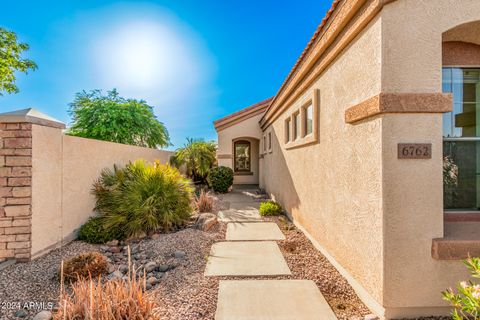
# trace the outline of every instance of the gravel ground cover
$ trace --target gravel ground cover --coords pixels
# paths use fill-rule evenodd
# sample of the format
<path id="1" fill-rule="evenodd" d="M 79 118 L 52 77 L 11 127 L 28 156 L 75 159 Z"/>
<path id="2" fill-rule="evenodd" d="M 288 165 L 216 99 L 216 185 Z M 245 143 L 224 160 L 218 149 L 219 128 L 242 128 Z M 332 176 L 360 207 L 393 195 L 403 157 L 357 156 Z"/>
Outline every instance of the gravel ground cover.
<path id="1" fill-rule="evenodd" d="M 155 264 L 155 270 L 150 272 L 148 278 L 156 278 L 148 290 L 160 301 L 160 312 L 162 319 L 173 320 L 214 319 L 216 307 L 219 279 L 307 279 L 315 282 L 339 319 L 354 319 L 359 320 L 371 313 L 359 299 L 349 284 L 301 232 L 283 218 L 271 217 L 264 220 L 276 222 L 286 237 L 286 240 L 277 242 L 292 272 L 292 276 L 258 277 L 204 277 L 203 274 L 212 243 L 225 240 L 226 225 L 221 222 L 207 232 L 188 228 L 173 233 L 156 235 L 152 238 L 129 242 L 132 253 L 132 260 L 142 273 L 147 264 Z M 77 240 L 59 249 L 55 250 L 31 262 L 14 265 L 0 271 L 0 302 L 20 303 L 29 302 L 56 302 L 59 295 L 60 286 L 58 272 L 61 260 L 83 252 L 100 251 L 107 255 L 112 264 L 110 277 L 115 276 L 115 271 L 121 277 L 120 269 L 124 267 L 127 255 L 124 245 L 110 247 L 86 244 Z M 0 320 L 21 319 L 14 316 L 18 310 L 0 310 Z M 220 196 L 215 199 L 214 211 L 228 208 L 228 203 L 222 202 Z M 39 311 L 32 310 L 23 315 L 22 319 L 30 319 Z M 430 317 L 423 320 L 432 320 L 449 319 Z M 169 266 L 168 270 L 158 271 L 162 266 Z"/>
<path id="2" fill-rule="evenodd" d="M 0 319 L 4 320 L 17 319 L 16 313 L 23 315 L 25 319 L 30 319 L 35 314 L 40 312 L 33 307 L 26 313 L 23 311 L 19 311 L 19 303 L 21 307 L 26 303 L 36 302 L 39 303 L 38 307 L 42 307 L 42 302 L 48 308 L 47 303 L 56 303 L 58 299 L 60 291 L 60 282 L 58 276 L 58 271 L 60 267 L 62 259 L 68 258 L 82 252 L 94 251 L 98 251 L 98 246 L 92 245 L 79 241 L 75 241 L 61 248 L 52 251 L 46 255 L 27 263 L 21 263 L 10 266 L 5 269 L 0 271 L 0 303 Z"/>

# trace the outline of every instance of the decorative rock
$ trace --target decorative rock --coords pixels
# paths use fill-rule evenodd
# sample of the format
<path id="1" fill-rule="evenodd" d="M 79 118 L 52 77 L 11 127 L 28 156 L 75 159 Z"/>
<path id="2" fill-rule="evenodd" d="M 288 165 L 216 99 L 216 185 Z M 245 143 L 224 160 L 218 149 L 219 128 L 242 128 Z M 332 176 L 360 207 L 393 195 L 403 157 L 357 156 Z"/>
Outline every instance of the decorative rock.
<path id="1" fill-rule="evenodd" d="M 123 273 L 127 273 L 129 268 L 128 269 L 128 265 L 122 264 L 120 265 L 119 266 L 119 271 Z"/>
<path id="2" fill-rule="evenodd" d="M 114 246 L 118 246 L 119 242 L 118 240 L 113 240 L 109 241 L 105 244 L 110 247 Z"/>
<path id="3" fill-rule="evenodd" d="M 377 316 L 374 314 L 369 314 L 365 316 L 364 319 L 365 320 L 379 320 L 378 316 Z"/>
<path id="4" fill-rule="evenodd" d="M 153 234 L 150 238 L 153 240 L 160 238 L 162 236 L 160 234 L 156 233 L 157 234 Z"/>
<path id="5" fill-rule="evenodd" d="M 161 266 L 160 264 L 157 268 L 158 271 L 161 272 L 165 272 L 171 269 L 171 266 L 170 265 L 162 264 Z"/>
<path id="6" fill-rule="evenodd" d="M 53 317 L 51 312 L 45 310 L 40 312 L 32 319 L 35 320 L 51 320 Z"/>
<path id="7" fill-rule="evenodd" d="M 123 277 L 123 273 L 118 270 L 115 271 L 109 274 L 108 278 L 112 280 L 115 279 L 121 279 Z"/>
<path id="8" fill-rule="evenodd" d="M 199 215 L 195 224 L 195 228 L 203 231 L 207 231 L 211 229 L 213 226 L 217 224 L 217 217 L 215 214 L 211 213 L 203 213 Z"/>
<path id="9" fill-rule="evenodd" d="M 151 286 L 148 282 L 146 285 L 146 289 L 149 290 L 152 288 L 152 284 Z"/>
<path id="10" fill-rule="evenodd" d="M 154 277 L 152 277 L 154 276 L 150 277 L 146 280 L 147 284 L 153 285 L 152 286 L 156 284 L 158 280 Z"/>
<path id="11" fill-rule="evenodd" d="M 121 248 L 116 246 L 109 247 L 109 252 L 114 253 L 119 253 L 121 252 Z"/>
<path id="12" fill-rule="evenodd" d="M 108 273 L 113 273 L 115 270 L 115 266 L 110 264 L 108 266 Z"/>
<path id="13" fill-rule="evenodd" d="M 178 250 L 174 252 L 173 255 L 175 258 L 180 259 L 184 259 L 186 257 L 186 253 L 184 251 Z"/>
<path id="14" fill-rule="evenodd" d="M 24 317 L 28 316 L 28 312 L 26 310 L 22 309 L 21 309 L 17 311 L 16 311 L 14 315 L 15 317 L 20 318 L 26 318 Z"/>
<path id="15" fill-rule="evenodd" d="M 148 273 L 154 270 L 157 266 L 155 262 L 148 262 L 145 266 L 145 271 Z"/>

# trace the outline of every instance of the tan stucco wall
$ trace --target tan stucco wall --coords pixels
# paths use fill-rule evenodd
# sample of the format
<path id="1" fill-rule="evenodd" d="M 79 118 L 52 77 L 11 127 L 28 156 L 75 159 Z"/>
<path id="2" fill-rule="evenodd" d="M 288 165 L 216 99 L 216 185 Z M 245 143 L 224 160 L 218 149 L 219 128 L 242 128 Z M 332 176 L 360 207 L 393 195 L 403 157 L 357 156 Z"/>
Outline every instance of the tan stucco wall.
<path id="1" fill-rule="evenodd" d="M 384 228 L 385 242 L 385 292 L 384 303 L 387 308 L 390 316 L 447 313 L 446 304 L 442 299 L 440 292 L 460 280 L 467 278 L 467 273 L 461 262 L 450 262 L 433 260 L 430 252 L 433 238 L 443 237 L 442 126 L 442 114 L 420 115 L 386 115 L 383 119 L 383 136 L 384 208 L 385 224 Z M 480 7 L 477 0 L 443 0 L 429 1 L 401 0 L 386 6 L 382 12 L 383 64 L 382 90 L 388 92 L 441 92 L 442 50 L 442 40 L 463 41 L 465 32 L 459 32 L 457 37 L 449 31 L 449 37 L 442 37 L 443 33 L 459 25 L 480 19 Z M 429 160 L 396 160 L 396 149 L 399 142 L 425 142 L 432 143 L 433 157 Z M 470 29 L 470 34 L 478 34 L 480 29 Z M 411 310 L 402 309 L 407 307 Z"/>
<path id="2" fill-rule="evenodd" d="M 46 249 L 62 240 L 62 231 L 63 221 L 61 217 L 62 203 L 61 199 L 62 195 L 62 132 L 59 128 L 54 128 L 37 125 L 32 125 L 32 237 L 32 257 L 34 257 Z"/>
<path id="3" fill-rule="evenodd" d="M 317 241 L 378 301 L 382 302 L 383 290 L 383 265 L 382 176 L 381 164 L 382 156 L 382 118 L 374 119 L 354 126 L 346 124 L 344 120 L 344 113 L 347 108 L 379 93 L 381 72 L 381 19 L 375 19 L 337 60 L 324 73 L 271 127 L 275 136 L 272 154 L 265 155 L 261 165 L 262 185 L 276 200 L 280 202 L 293 217 Z M 319 143 L 294 149 L 286 150 L 284 142 L 284 118 L 305 103 L 311 96 L 313 89 L 319 89 L 320 97 Z"/>
<path id="4" fill-rule="evenodd" d="M 342 118 L 346 109 L 381 92 L 404 93 L 441 93 L 442 33 L 456 26 L 480 18 L 480 7 L 477 0 L 447 0 L 431 1 L 399 0 L 386 6 L 377 17 L 298 100 L 285 111 L 284 116 L 300 106 L 314 88 L 320 89 L 320 132 L 318 144 L 286 151 L 283 143 L 284 115 L 272 124 L 275 135 L 274 153 L 261 160 L 261 185 L 291 213 L 293 217 L 346 272 L 368 292 L 361 297 L 370 303 L 369 296 L 375 299 L 369 306 L 374 311 L 388 318 L 395 318 L 448 313 L 447 304 L 441 299 L 441 291 L 468 276 L 461 262 L 436 261 L 431 258 L 432 238 L 443 237 L 442 114 L 389 114 L 373 117 L 352 125 L 346 124 Z M 432 143 L 433 157 L 428 160 L 397 160 L 397 143 Z"/>
<path id="5" fill-rule="evenodd" d="M 252 151 L 251 154 L 251 163 L 253 175 L 234 175 L 234 184 L 259 184 L 259 154 L 260 142 L 262 135 L 262 133 L 258 123 L 262 115 L 256 115 L 239 123 L 219 131 L 218 134 L 218 145 L 217 156 L 219 156 L 218 161 L 218 165 L 233 168 L 233 141 L 238 140 L 247 140 L 251 142 Z M 227 155 L 231 158 L 221 158 Z"/>
<path id="6" fill-rule="evenodd" d="M 149 161 L 160 160 L 163 164 L 168 161 L 172 153 L 167 151 L 132 146 L 90 139 L 81 138 L 63 135 L 61 130 L 37 125 L 33 125 L 32 160 L 33 165 L 32 184 L 32 256 L 36 256 L 65 240 L 66 241 L 73 238 L 77 230 L 93 213 L 94 199 L 90 192 L 93 183 L 98 177 L 102 169 L 107 167 L 112 168 L 114 164 L 122 166 L 129 162 L 141 158 Z"/>

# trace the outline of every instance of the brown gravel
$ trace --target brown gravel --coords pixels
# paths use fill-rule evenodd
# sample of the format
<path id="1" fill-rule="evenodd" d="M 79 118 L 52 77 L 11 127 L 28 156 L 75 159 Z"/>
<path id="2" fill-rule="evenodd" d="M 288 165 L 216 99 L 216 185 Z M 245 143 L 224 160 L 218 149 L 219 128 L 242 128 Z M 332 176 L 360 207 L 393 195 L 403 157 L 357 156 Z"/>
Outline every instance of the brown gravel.
<path id="1" fill-rule="evenodd" d="M 18 309 L 19 302 L 22 306 L 26 303 L 34 302 L 41 303 L 56 303 L 59 296 L 60 288 L 60 283 L 58 277 L 58 272 L 62 259 L 70 257 L 82 252 L 94 251 L 98 251 L 98 246 L 88 244 L 79 241 L 75 241 L 59 249 L 54 250 L 46 255 L 27 263 L 21 263 L 7 267 L 6 269 L 0 270 L 0 302 L 2 303 L 0 311 L 0 319 L 4 320 L 11 319 L 17 319 L 13 316 Z M 25 319 L 31 319 L 36 312 L 33 308 Z"/>
<path id="2" fill-rule="evenodd" d="M 372 312 L 362 303 L 348 283 L 302 233 L 289 222 L 280 221 L 278 217 L 264 219 L 276 222 L 286 236 L 286 240 L 277 242 L 292 272 L 292 276 L 262 277 L 204 277 L 203 275 L 208 255 L 212 244 L 225 239 L 226 224 L 221 223 L 207 233 L 190 228 L 173 233 L 161 235 L 155 239 L 145 239 L 137 243 L 140 252 L 148 252 L 150 256 L 163 263 L 175 263 L 178 267 L 167 272 L 155 289 L 151 291 L 161 303 L 160 312 L 162 319 L 175 320 L 214 319 L 216 307 L 219 280 L 226 279 L 307 279 L 315 282 L 339 319 L 361 319 Z M 31 262 L 14 265 L 0 271 L 0 301 L 13 302 L 40 301 L 56 301 L 59 293 L 59 284 L 57 272 L 61 260 L 82 252 L 100 250 L 100 246 L 91 245 L 76 241 L 64 247 L 53 251 Z M 17 319 L 12 316 L 16 310 L 6 311 L 0 309 L 0 319 Z M 172 253 L 178 250 L 185 251 L 186 259 L 173 261 Z M 215 209 L 228 207 L 228 203 L 222 202 L 217 197 Z M 27 319 L 31 319 L 35 312 L 31 311 Z M 435 320 L 448 318 L 423 318 Z"/>
<path id="3" fill-rule="evenodd" d="M 149 248 L 151 250 L 168 254 L 176 250 L 182 250 L 186 252 L 187 256 L 185 260 L 185 264 L 170 271 L 166 275 L 162 280 L 155 293 L 161 303 L 161 309 L 162 319 L 177 320 L 213 319 L 215 314 L 218 288 L 218 279 L 203 276 L 204 271 L 211 245 L 215 242 L 225 238 L 225 224 L 218 224 L 214 231 L 204 232 L 192 229 L 188 229 L 171 234 L 165 235 L 153 242 Z"/>

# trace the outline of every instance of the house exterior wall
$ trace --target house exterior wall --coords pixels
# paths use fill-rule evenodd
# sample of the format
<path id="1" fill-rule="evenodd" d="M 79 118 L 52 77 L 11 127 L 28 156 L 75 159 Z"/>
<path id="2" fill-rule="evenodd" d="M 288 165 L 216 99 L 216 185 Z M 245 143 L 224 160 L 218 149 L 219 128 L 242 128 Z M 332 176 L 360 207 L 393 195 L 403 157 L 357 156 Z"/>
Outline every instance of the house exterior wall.
<path id="1" fill-rule="evenodd" d="M 445 314 L 449 314 L 448 304 L 442 300 L 441 291 L 469 277 L 461 261 L 436 261 L 431 256 L 432 238 L 443 238 L 442 121 L 442 108 L 432 111 L 432 102 L 442 90 L 442 35 L 453 27 L 478 20 L 480 16 L 480 7 L 477 0 L 440 0 L 436 1 L 398 0 L 387 4 L 374 19 L 299 98 L 263 131 L 273 130 L 275 138 L 274 151 L 261 160 L 261 187 L 265 188 L 275 200 L 279 201 L 319 247 L 342 269 L 362 298 L 373 311 L 386 318 L 396 318 Z M 284 145 L 284 116 L 299 108 L 313 89 L 320 90 L 320 129 L 319 143 L 286 151 Z M 380 93 L 415 95 L 415 111 L 384 112 L 348 125 L 343 117 L 347 109 Z M 397 143 L 432 143 L 432 158 L 423 160 L 401 160 L 397 158 Z M 448 41 L 466 41 L 479 31 L 460 32 L 466 39 L 449 34 Z"/>
<path id="2" fill-rule="evenodd" d="M 273 151 L 262 158 L 261 185 L 273 198 L 281 203 L 292 216 L 296 223 L 300 225 L 365 289 L 364 300 L 369 300 L 382 302 L 384 291 L 383 249 L 382 154 L 382 118 L 377 118 L 354 126 L 344 123 L 344 113 L 347 108 L 380 93 L 381 89 L 381 47 L 382 23 L 381 18 L 377 16 L 336 60 L 293 105 L 283 113 L 287 116 L 296 109 L 300 108 L 311 95 L 314 89 L 319 89 L 319 143 L 286 150 L 284 140 L 284 115 L 280 116 L 266 131 L 271 129 L 275 136 Z"/>
<path id="3" fill-rule="evenodd" d="M 389 317 L 448 313 L 447 303 L 442 300 L 440 292 L 460 281 L 469 277 L 461 261 L 440 261 L 432 259 L 431 253 L 432 239 L 443 237 L 442 122 L 442 114 L 388 114 L 383 117 L 383 132 L 382 137 L 384 182 L 383 180 L 384 208 L 385 288 L 384 303 Z M 477 0 L 445 0 L 427 1 L 401 0 L 386 6 L 381 13 L 383 46 L 382 92 L 410 93 L 414 92 L 429 93 L 442 92 L 442 35 L 457 26 L 480 19 L 480 6 Z M 425 142 L 432 143 L 432 160 L 400 160 L 396 158 L 396 145 L 401 142 Z M 461 32 L 457 37 L 451 36 L 449 40 L 463 41 Z M 470 34 L 478 34 L 480 29 L 470 29 Z"/>
<path id="4" fill-rule="evenodd" d="M 234 125 L 219 131 L 218 134 L 218 143 L 217 158 L 219 166 L 225 166 L 233 169 L 233 142 L 236 140 L 247 140 L 251 142 L 252 151 L 251 156 L 252 175 L 234 175 L 234 184 L 259 184 L 259 157 L 260 141 L 262 138 L 262 132 L 258 124 L 259 121 L 262 115 L 260 114 L 247 119 Z"/>
<path id="5" fill-rule="evenodd" d="M 114 164 L 121 166 L 140 158 L 150 161 L 159 160 L 163 163 L 167 163 L 172 153 L 168 151 L 146 148 L 64 135 L 60 129 L 32 124 L 32 135 L 32 197 L 32 257 L 36 257 L 74 238 L 79 227 L 93 214 L 94 198 L 90 193 L 93 182 L 98 178 L 102 168 L 112 168 Z"/>

